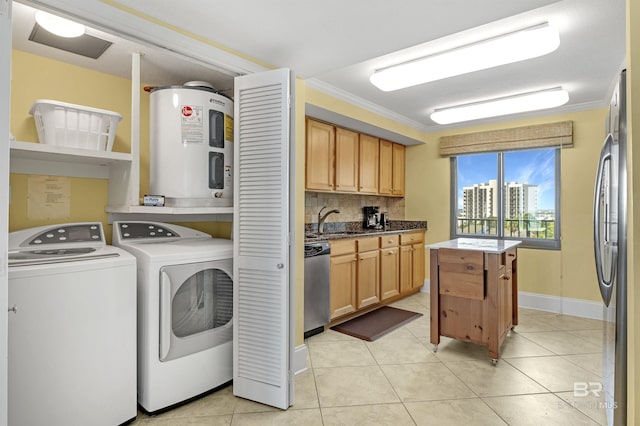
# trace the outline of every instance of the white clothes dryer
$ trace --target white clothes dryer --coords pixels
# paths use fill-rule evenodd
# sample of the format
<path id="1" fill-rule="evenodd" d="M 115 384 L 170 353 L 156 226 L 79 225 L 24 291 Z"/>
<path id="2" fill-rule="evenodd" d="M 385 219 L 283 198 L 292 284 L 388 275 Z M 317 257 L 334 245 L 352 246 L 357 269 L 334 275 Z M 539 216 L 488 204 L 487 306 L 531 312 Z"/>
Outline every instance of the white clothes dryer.
<path id="1" fill-rule="evenodd" d="M 12 426 L 47 425 L 118 425 L 134 419 L 137 415 L 136 392 L 136 259 L 124 250 L 106 245 L 101 223 L 72 223 L 26 229 L 9 233 L 8 276 L 9 319 L 8 323 L 8 424 Z"/>
<path id="2" fill-rule="evenodd" d="M 138 402 L 145 411 L 153 413 L 173 406 L 229 383 L 232 379 L 233 293 L 232 270 L 233 246 L 230 240 L 213 238 L 209 235 L 186 227 L 171 224 L 139 221 L 114 221 L 112 243 L 136 256 L 138 267 Z"/>

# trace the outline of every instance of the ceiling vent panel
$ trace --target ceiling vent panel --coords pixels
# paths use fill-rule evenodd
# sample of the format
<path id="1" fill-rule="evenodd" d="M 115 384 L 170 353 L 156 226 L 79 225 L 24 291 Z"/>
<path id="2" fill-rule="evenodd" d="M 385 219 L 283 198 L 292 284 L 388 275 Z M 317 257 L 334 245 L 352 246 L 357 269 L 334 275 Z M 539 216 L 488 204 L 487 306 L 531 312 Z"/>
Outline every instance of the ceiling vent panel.
<path id="1" fill-rule="evenodd" d="M 57 36 L 47 31 L 36 23 L 29 37 L 29 40 L 55 48 L 94 59 L 98 58 L 111 46 L 112 42 L 107 41 L 87 34 L 73 38 L 66 38 Z"/>

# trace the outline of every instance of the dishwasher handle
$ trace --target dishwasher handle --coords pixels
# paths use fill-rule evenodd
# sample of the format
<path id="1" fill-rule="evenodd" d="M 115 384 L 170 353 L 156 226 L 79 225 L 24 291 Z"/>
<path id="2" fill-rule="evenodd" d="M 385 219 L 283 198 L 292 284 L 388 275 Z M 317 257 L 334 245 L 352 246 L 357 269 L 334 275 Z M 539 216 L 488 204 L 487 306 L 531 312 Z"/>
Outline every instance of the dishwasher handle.
<path id="1" fill-rule="evenodd" d="M 322 255 L 330 255 L 330 243 L 326 242 L 307 242 L 304 247 L 305 251 L 304 257 L 307 258 L 314 257 Z"/>

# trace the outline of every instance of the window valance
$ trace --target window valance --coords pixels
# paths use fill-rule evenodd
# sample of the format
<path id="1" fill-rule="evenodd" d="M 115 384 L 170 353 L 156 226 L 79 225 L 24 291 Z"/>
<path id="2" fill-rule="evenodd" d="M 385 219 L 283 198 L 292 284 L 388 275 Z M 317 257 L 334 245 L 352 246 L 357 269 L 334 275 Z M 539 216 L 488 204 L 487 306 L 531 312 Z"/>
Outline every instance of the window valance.
<path id="1" fill-rule="evenodd" d="M 440 156 L 446 156 L 486 152 L 549 147 L 559 147 L 568 148 L 573 146 L 572 129 L 572 120 L 559 122 L 505 129 L 465 134 L 446 136 L 440 138 Z"/>

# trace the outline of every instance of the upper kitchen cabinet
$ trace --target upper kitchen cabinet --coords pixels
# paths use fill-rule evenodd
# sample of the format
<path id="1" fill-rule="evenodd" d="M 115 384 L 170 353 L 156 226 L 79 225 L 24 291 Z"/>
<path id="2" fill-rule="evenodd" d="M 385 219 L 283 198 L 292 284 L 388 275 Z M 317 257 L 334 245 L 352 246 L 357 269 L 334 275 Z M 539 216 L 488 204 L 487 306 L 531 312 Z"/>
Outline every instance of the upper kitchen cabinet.
<path id="1" fill-rule="evenodd" d="M 396 196 L 404 196 L 405 190 L 405 146 L 385 140 L 380 140 L 379 159 L 379 193 L 383 195 Z"/>
<path id="2" fill-rule="evenodd" d="M 335 183 L 336 181 L 335 190 L 341 192 L 357 192 L 359 183 L 359 134 L 355 132 L 340 128 L 336 128 L 335 133 Z"/>
<path id="3" fill-rule="evenodd" d="M 307 119 L 306 124 L 307 141 L 306 146 L 306 189 L 311 190 L 349 192 L 358 192 L 358 176 L 359 166 L 358 162 L 359 152 L 359 137 L 358 133 L 335 127 L 329 124 Z"/>
<path id="4" fill-rule="evenodd" d="M 335 138 L 335 130 L 333 126 L 328 124 L 308 119 L 306 121 L 306 188 L 311 190 L 330 191 L 334 189 Z"/>
<path id="5" fill-rule="evenodd" d="M 306 123 L 306 190 L 313 191 L 368 194 L 396 196 L 404 196 L 405 146 L 380 139 L 370 135 L 349 130 L 327 123 L 307 118 Z"/>
<path id="6" fill-rule="evenodd" d="M 406 149 L 405 146 L 398 144 L 393 144 L 393 162 L 392 195 L 397 196 L 404 196 L 405 192 L 405 163 L 406 159 L 405 154 Z"/>
<path id="7" fill-rule="evenodd" d="M 372 136 L 361 134 L 359 144 L 359 155 L 360 159 L 359 164 L 359 192 L 364 193 L 377 194 L 378 190 L 379 172 L 379 139 Z"/>

